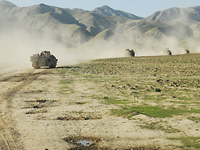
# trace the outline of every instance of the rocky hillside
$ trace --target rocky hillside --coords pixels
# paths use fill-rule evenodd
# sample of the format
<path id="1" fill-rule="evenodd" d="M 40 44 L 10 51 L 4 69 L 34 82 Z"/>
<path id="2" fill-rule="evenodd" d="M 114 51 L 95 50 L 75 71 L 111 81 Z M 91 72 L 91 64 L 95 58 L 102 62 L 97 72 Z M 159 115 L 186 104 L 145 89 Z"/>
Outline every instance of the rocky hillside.
<path id="1" fill-rule="evenodd" d="M 31 33 L 38 34 L 46 34 L 50 35 L 58 41 L 64 43 L 69 46 L 78 46 L 92 42 L 96 42 L 100 39 L 104 41 L 112 40 L 116 38 L 111 38 L 109 37 L 117 35 L 116 45 L 122 41 L 128 41 L 133 44 L 141 45 L 145 42 L 155 43 L 171 37 L 175 38 L 179 41 L 182 41 L 186 47 L 189 43 L 185 40 L 192 39 L 198 40 L 200 37 L 200 6 L 187 8 L 172 8 L 157 12 L 146 18 L 138 17 L 133 14 L 113 9 L 108 6 L 99 7 L 91 11 L 87 11 L 80 9 L 75 9 L 61 8 L 44 4 L 27 7 L 18 7 L 14 4 L 10 3 L 9 1 L 1 0 L 0 3 L 0 31 L 20 30 L 25 30 Z M 116 33 L 109 35 L 108 37 L 108 33 Z"/>
<path id="2" fill-rule="evenodd" d="M 155 20 L 165 22 L 167 22 L 179 19 L 190 19 L 196 21 L 200 21 L 200 6 L 195 6 L 197 7 L 183 8 L 178 8 L 176 7 L 168 9 L 161 11 L 156 12 L 150 16 L 144 19 L 144 20 L 148 21 Z"/>
<path id="3" fill-rule="evenodd" d="M 109 16 L 118 16 L 128 18 L 128 19 L 139 20 L 143 19 L 144 18 L 140 17 L 134 15 L 130 13 L 124 12 L 119 10 L 115 10 L 111 8 L 110 7 L 105 5 L 106 6 L 99 7 L 93 10 L 92 12 L 102 15 Z"/>

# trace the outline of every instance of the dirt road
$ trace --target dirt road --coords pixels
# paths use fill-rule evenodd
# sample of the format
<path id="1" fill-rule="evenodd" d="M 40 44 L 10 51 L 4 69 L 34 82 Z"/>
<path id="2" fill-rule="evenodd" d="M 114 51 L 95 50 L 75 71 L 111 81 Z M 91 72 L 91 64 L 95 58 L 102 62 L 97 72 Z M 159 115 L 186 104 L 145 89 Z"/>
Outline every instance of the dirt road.
<path id="1" fill-rule="evenodd" d="M 16 122 L 13 117 L 13 100 L 16 92 L 17 92 L 24 87 L 30 84 L 40 76 L 49 71 L 47 70 L 41 70 L 35 74 L 35 70 L 31 69 L 26 70 L 26 72 L 24 72 L 24 69 L 20 70 L 15 70 L 10 69 L 9 72 L 7 68 L 6 72 L 1 71 L 0 85 L 1 83 L 0 102 L 1 106 L 0 127 L 0 148 L 4 150 L 24 149 L 22 141 L 20 139 L 20 134 L 16 128 Z M 16 73 L 16 72 L 20 72 L 20 71 L 24 73 Z"/>

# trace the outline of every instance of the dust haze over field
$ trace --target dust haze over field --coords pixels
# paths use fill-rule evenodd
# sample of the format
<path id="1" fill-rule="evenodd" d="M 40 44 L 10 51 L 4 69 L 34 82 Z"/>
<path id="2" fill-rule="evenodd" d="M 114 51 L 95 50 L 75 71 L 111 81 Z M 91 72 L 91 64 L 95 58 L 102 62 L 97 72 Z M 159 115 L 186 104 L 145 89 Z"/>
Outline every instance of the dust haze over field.
<path id="1" fill-rule="evenodd" d="M 4 32 L 4 33 L 0 35 L 0 42 L 1 48 L 0 63 L 5 64 L 19 64 L 30 65 L 30 56 L 33 54 L 40 53 L 41 51 L 48 50 L 59 59 L 58 63 L 64 65 L 68 65 L 77 63 L 82 61 L 101 58 L 105 58 L 120 57 L 124 56 L 124 48 L 126 47 L 121 47 L 119 48 L 114 41 L 111 41 L 112 44 L 107 44 L 109 43 L 104 41 L 103 46 L 99 44 L 100 45 L 96 44 L 96 45 L 92 47 L 82 46 L 75 48 L 71 48 L 65 45 L 65 43 L 62 43 L 56 40 L 52 35 L 48 35 L 44 34 L 42 36 L 30 33 L 28 31 L 24 30 L 15 30 L 17 31 Z"/>
<path id="2" fill-rule="evenodd" d="M 173 54 L 178 54 L 183 53 L 184 48 L 179 46 L 177 38 L 166 38 L 161 42 L 154 41 L 154 43 L 148 41 L 148 40 L 143 43 L 145 44 L 139 45 L 135 44 L 130 41 L 126 41 L 120 42 L 117 36 L 114 35 L 107 40 L 108 41 L 102 40 L 96 41 L 91 45 L 87 45 L 80 46 L 75 48 L 66 46 L 65 44 L 58 41 L 51 35 L 47 35 L 43 34 L 42 36 L 30 33 L 25 30 L 18 30 L 14 31 L 6 32 L 0 35 L 0 42 L 1 48 L 0 63 L 7 64 L 22 64 L 27 66 L 31 66 L 30 57 L 33 54 L 39 53 L 44 50 L 50 50 L 52 54 L 56 56 L 59 60 L 58 61 L 58 65 L 68 65 L 77 63 L 88 60 L 95 59 L 104 58 L 125 57 L 125 48 L 133 48 L 136 52 L 136 56 L 164 55 L 165 55 L 165 48 L 170 47 L 169 48 L 173 49 Z"/>
<path id="3" fill-rule="evenodd" d="M 169 48 L 172 52 L 172 54 L 183 54 L 185 48 L 188 48 L 192 53 L 199 52 L 200 45 L 198 43 L 200 36 L 200 25 L 198 17 L 193 15 L 198 13 L 198 7 L 184 8 L 172 8 L 157 12 L 146 18 L 137 18 L 137 20 L 126 18 L 126 16 L 116 16 L 120 12 L 107 6 L 97 8 L 98 11 L 87 11 L 76 9 L 65 9 L 43 4 L 22 8 L 20 8 L 7 1 L 0 1 L 1 13 L 0 19 L 2 20 L 0 27 L 1 32 L 0 39 L 1 48 L 0 63 L 21 64 L 31 66 L 31 62 L 29 60 L 31 55 L 48 49 L 54 55 L 58 58 L 58 65 L 66 65 L 73 64 L 92 59 L 104 58 L 125 57 L 125 49 L 134 49 L 137 56 L 165 55 L 166 48 Z M 111 16 L 101 15 L 103 14 L 102 10 L 111 11 L 115 15 L 109 14 Z M 127 14 L 130 16 L 133 14 Z"/>
<path id="4" fill-rule="evenodd" d="M 57 57 L 62 60 L 62 59 L 66 60 L 66 63 L 75 63 L 72 61 L 76 60 L 76 58 L 72 58 L 74 54 L 67 51 L 67 47 L 64 46 L 64 44 L 60 43 L 49 36 L 43 35 L 42 36 L 36 35 L 31 34 L 24 30 L 20 30 L 18 31 L 17 31 L 1 34 L 0 38 L 1 50 L 1 56 L 0 54 L 1 59 L 0 61 L 1 63 L 16 64 L 22 64 L 31 66 L 30 58 L 33 54 L 40 53 L 40 52 L 45 50 L 49 50 Z"/>
<path id="5" fill-rule="evenodd" d="M 53 35 L 42 34 L 42 36 L 35 34 L 33 34 L 29 32 L 24 29 L 25 30 L 20 30 L 5 32 L 4 33 L 0 35 L 0 42 L 1 48 L 0 63 L 11 64 L 19 64 L 30 65 L 30 56 L 33 54 L 40 53 L 41 51 L 48 50 L 59 59 L 58 64 L 64 65 L 68 65 L 77 63 L 83 61 L 94 59 L 103 58 L 121 57 L 125 56 L 125 52 L 126 44 L 122 43 L 117 43 L 113 40 L 114 36 L 110 41 L 97 42 L 92 46 L 80 46 L 75 48 L 66 46 L 65 43 L 62 43 L 54 38 Z"/>

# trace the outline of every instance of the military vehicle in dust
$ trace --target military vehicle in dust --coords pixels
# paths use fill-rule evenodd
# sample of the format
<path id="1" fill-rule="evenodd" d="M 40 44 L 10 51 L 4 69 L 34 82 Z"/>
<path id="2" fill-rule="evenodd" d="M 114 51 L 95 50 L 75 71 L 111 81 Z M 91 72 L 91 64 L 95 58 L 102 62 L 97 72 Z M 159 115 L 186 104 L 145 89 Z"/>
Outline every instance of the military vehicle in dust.
<path id="1" fill-rule="evenodd" d="M 166 54 L 168 55 L 172 55 L 172 53 L 168 47 L 166 50 Z"/>
<path id="2" fill-rule="evenodd" d="M 126 55 L 129 56 L 134 57 L 135 55 L 135 53 L 133 49 L 126 49 Z"/>
<path id="3" fill-rule="evenodd" d="M 185 49 L 185 54 L 190 54 L 190 51 L 187 49 Z"/>
<path id="4" fill-rule="evenodd" d="M 34 54 L 34 55 L 30 57 L 30 61 L 32 62 L 32 67 L 36 69 L 38 69 L 43 66 L 49 66 L 49 68 L 55 68 L 57 64 L 58 59 L 56 59 L 56 57 L 49 52 L 51 51 L 43 51 L 39 54 Z"/>

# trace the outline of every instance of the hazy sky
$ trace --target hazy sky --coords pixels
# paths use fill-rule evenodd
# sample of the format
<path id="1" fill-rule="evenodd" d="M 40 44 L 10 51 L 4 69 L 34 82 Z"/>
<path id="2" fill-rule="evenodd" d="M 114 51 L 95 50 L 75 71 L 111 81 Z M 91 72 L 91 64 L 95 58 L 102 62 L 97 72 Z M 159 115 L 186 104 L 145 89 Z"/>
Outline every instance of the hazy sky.
<path id="1" fill-rule="evenodd" d="M 131 13 L 138 16 L 145 17 L 146 17 L 152 14 L 157 11 L 162 10 L 173 7 L 185 7 L 200 6 L 200 0 L 7 0 L 9 1 L 20 7 L 35 5 L 42 3 L 49 5 L 65 8 L 80 8 L 86 10 L 92 10 L 96 8 L 96 7 L 100 7 L 104 5 L 107 5 L 114 9 L 120 10 Z"/>

